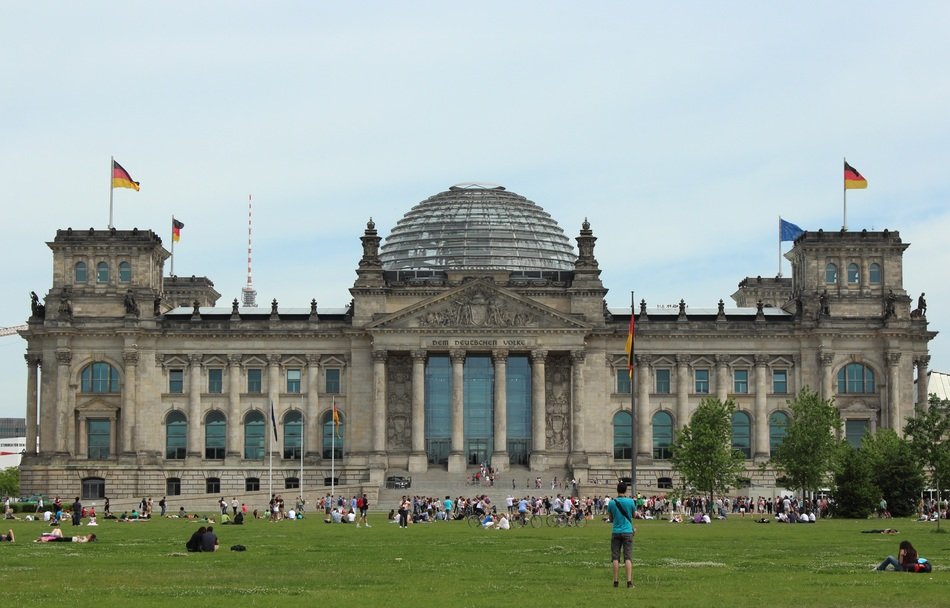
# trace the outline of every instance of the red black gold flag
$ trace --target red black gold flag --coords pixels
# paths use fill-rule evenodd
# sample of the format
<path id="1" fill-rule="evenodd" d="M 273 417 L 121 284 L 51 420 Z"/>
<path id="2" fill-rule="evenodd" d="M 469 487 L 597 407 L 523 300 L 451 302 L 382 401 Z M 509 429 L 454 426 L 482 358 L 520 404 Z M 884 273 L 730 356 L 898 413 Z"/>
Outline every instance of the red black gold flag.
<path id="1" fill-rule="evenodd" d="M 855 169 L 845 161 L 844 164 L 844 179 L 845 189 L 866 189 L 868 184 L 867 180 Z"/>
<path id="2" fill-rule="evenodd" d="M 112 179 L 112 188 L 127 188 L 139 191 L 139 182 L 133 180 L 128 172 L 118 163 L 113 160 Z"/>
<path id="3" fill-rule="evenodd" d="M 184 223 L 174 218 L 173 217 L 172 234 L 172 238 L 174 242 L 178 242 L 180 239 L 180 230 L 184 227 Z"/>

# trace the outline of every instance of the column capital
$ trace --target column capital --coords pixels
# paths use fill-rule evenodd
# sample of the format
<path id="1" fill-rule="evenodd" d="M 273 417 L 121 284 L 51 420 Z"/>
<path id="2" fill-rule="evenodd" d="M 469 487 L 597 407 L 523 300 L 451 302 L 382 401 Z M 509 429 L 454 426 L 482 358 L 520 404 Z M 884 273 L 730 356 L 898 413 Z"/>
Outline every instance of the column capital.
<path id="1" fill-rule="evenodd" d="M 123 361 L 128 365 L 137 365 L 139 359 L 139 355 L 138 351 L 132 350 L 123 351 L 122 355 L 123 357 Z"/>
<path id="2" fill-rule="evenodd" d="M 31 353 L 27 353 L 23 356 L 28 367 L 42 366 L 42 357 L 43 356 Z"/>
<path id="3" fill-rule="evenodd" d="M 680 366 L 689 365 L 692 359 L 692 356 L 688 354 L 675 354 L 675 361 L 679 367 Z"/>
<path id="4" fill-rule="evenodd" d="M 829 367 L 832 365 L 834 358 L 834 353 L 829 351 L 819 350 L 817 355 L 820 365 L 824 367 Z"/>
<path id="5" fill-rule="evenodd" d="M 374 362 L 385 362 L 388 357 L 388 351 L 380 349 L 381 350 L 373 350 L 372 355 Z"/>
<path id="6" fill-rule="evenodd" d="M 306 357 L 307 364 L 310 366 L 319 367 L 321 356 L 314 354 L 307 354 Z"/>
<path id="7" fill-rule="evenodd" d="M 901 359 L 903 353 L 896 351 L 890 351 L 886 353 L 886 360 L 889 367 L 897 367 Z"/>
<path id="8" fill-rule="evenodd" d="M 571 359 L 573 363 L 583 363 L 586 359 L 586 351 L 582 350 L 572 350 L 570 353 Z"/>
<path id="9" fill-rule="evenodd" d="M 458 362 L 464 362 L 466 355 L 466 350 L 454 349 L 449 351 L 449 355 L 453 363 Z"/>
<path id="10" fill-rule="evenodd" d="M 410 351 L 410 355 L 414 362 L 416 361 L 424 363 L 426 359 L 428 354 L 426 350 L 417 350 L 419 349 Z"/>
<path id="11" fill-rule="evenodd" d="M 495 363 L 502 363 L 506 362 L 510 352 L 506 349 L 498 349 L 491 352 L 492 358 Z"/>
<path id="12" fill-rule="evenodd" d="M 731 361 L 731 357 L 727 355 L 717 354 L 714 358 L 716 365 L 722 367 L 727 367 Z"/>
<path id="13" fill-rule="evenodd" d="M 230 354 L 232 355 L 228 355 L 227 360 L 229 366 L 236 367 L 240 367 L 243 359 L 242 355 Z"/>
<path id="14" fill-rule="evenodd" d="M 533 362 L 537 362 L 544 363 L 546 358 L 548 354 L 548 351 L 543 349 L 537 349 L 531 351 L 531 357 Z"/>
<path id="15" fill-rule="evenodd" d="M 269 354 L 267 357 L 268 364 L 274 366 L 279 366 L 282 360 L 282 356 L 279 354 Z"/>
<path id="16" fill-rule="evenodd" d="M 764 367 L 768 366 L 769 358 L 767 355 L 758 354 L 754 356 L 754 367 Z"/>
<path id="17" fill-rule="evenodd" d="M 203 355 L 195 353 L 188 355 L 189 365 L 194 366 L 200 367 L 203 359 Z"/>
<path id="18" fill-rule="evenodd" d="M 921 369 L 926 370 L 929 366 L 930 361 L 931 357 L 930 355 L 923 355 L 915 358 L 914 363 L 919 370 Z"/>
<path id="19" fill-rule="evenodd" d="M 67 349 L 62 350 L 56 350 L 56 356 L 57 364 L 62 365 L 68 365 L 71 363 L 72 355 L 71 351 Z"/>
<path id="20" fill-rule="evenodd" d="M 650 366 L 654 358 L 653 355 L 645 354 L 641 354 L 639 355 L 635 355 L 635 359 L 638 366 L 641 366 L 645 368 Z"/>

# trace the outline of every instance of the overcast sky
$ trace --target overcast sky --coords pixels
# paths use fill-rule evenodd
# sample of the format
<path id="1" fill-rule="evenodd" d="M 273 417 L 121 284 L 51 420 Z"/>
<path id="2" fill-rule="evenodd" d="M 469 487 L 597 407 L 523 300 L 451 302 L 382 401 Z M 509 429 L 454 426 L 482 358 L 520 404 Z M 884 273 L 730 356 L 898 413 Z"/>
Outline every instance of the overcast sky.
<path id="1" fill-rule="evenodd" d="M 0 190 L 6 224 L 0 326 L 22 325 L 29 315 L 29 291 L 45 294 L 51 286 L 51 253 L 46 244 L 59 228 L 107 228 L 111 155 L 141 183 L 141 191 L 115 190 L 115 226 L 155 229 L 170 248 L 171 215 L 186 223 L 175 256 L 175 274 L 209 276 L 227 307 L 246 281 L 247 196 L 254 198 L 254 279 L 259 304 L 345 306 L 362 251 L 359 236 L 371 216 L 383 238 L 412 205 L 460 181 L 499 183 L 547 209 L 573 242 L 586 216 L 597 239 L 596 250 L 611 307 L 629 307 L 631 289 L 651 306 L 685 301 L 693 308 L 713 308 L 747 276 L 773 276 L 779 271 L 778 216 L 809 230 L 842 228 L 842 157 L 868 178 L 869 188 L 848 192 L 848 229 L 898 230 L 906 243 L 903 286 L 914 299 L 926 290 L 931 330 L 945 331 L 950 317 L 947 236 L 950 232 L 950 36 L 950 2 L 475 2 L 95 2 L 69 3 L 33 1 L 5 5 L 0 23 Z M 0 337 L 0 416 L 25 416 L 25 342 L 17 336 Z M 950 341 L 944 334 L 932 341 L 932 369 L 950 371 Z"/>

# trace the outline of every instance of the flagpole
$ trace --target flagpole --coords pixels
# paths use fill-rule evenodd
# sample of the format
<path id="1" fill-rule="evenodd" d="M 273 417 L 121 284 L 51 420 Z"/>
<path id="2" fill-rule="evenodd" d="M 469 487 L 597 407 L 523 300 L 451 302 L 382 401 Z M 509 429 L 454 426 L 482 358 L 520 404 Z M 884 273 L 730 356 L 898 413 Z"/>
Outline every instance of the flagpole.
<path id="1" fill-rule="evenodd" d="M 268 490 L 269 498 L 273 498 L 272 477 L 273 453 L 272 441 L 271 436 L 277 431 L 272 428 L 272 433 L 268 434 L 269 469 L 269 481 Z M 274 405 L 272 400 L 271 402 L 271 425 L 273 428 L 274 414 Z"/>
<path id="2" fill-rule="evenodd" d="M 843 190 L 843 223 L 842 230 L 847 230 L 847 205 L 846 201 L 847 191 L 847 183 L 843 176 L 842 178 Z M 843 166 L 847 166 L 846 158 L 843 157 Z"/>
<path id="3" fill-rule="evenodd" d="M 175 218 L 172 214 L 172 229 L 171 244 L 170 267 L 170 275 L 174 276 L 174 259 L 175 237 L 175 233 L 174 235 L 175 227 Z"/>
<path id="4" fill-rule="evenodd" d="M 305 424 L 303 417 L 301 417 L 300 438 L 300 472 L 298 484 L 301 502 L 303 500 L 303 477 L 304 455 Z M 302 403 L 303 399 L 301 396 L 301 409 L 303 409 Z"/>
<path id="5" fill-rule="evenodd" d="M 636 502 L 637 492 L 637 419 L 635 395 L 636 395 L 634 376 L 631 366 L 630 372 L 631 402 L 631 496 Z M 634 360 L 635 337 L 631 336 L 631 344 L 630 359 L 631 365 Z M 635 313 L 635 302 L 634 291 L 631 289 L 631 320 Z"/>
<path id="6" fill-rule="evenodd" d="M 335 447 L 336 425 L 336 420 L 335 397 L 334 397 L 332 402 L 331 419 L 332 430 L 331 435 L 331 503 L 335 493 Z"/>
<path id="7" fill-rule="evenodd" d="M 782 219 L 779 215 L 778 234 L 778 269 L 777 278 L 781 278 L 782 274 L 781 255 L 782 229 Z"/>
<path id="8" fill-rule="evenodd" d="M 110 190 L 109 213 L 109 217 L 108 228 L 111 230 L 113 227 L 113 193 L 114 189 L 112 180 L 114 171 L 114 157 L 110 155 L 110 167 L 109 171 L 110 179 Z"/>

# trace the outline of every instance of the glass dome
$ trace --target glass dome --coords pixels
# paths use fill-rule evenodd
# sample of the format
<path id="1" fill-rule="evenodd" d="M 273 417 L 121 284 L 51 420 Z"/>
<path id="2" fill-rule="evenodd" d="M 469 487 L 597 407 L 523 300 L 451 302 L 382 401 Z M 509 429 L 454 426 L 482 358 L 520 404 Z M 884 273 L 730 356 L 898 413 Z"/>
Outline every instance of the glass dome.
<path id="1" fill-rule="evenodd" d="M 554 270 L 573 270 L 576 255 L 569 240 L 553 218 L 537 204 L 500 186 L 470 183 L 456 185 L 417 204 L 400 220 L 382 245 L 380 257 L 385 270 L 439 270 L 469 268 L 521 271 Z"/>

